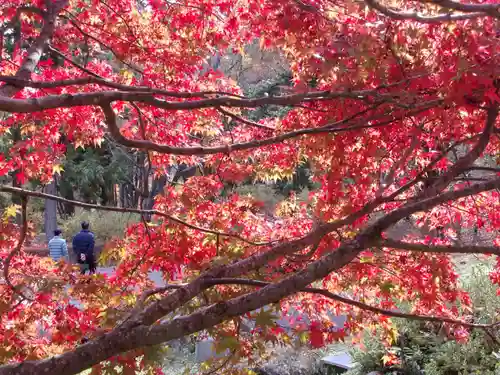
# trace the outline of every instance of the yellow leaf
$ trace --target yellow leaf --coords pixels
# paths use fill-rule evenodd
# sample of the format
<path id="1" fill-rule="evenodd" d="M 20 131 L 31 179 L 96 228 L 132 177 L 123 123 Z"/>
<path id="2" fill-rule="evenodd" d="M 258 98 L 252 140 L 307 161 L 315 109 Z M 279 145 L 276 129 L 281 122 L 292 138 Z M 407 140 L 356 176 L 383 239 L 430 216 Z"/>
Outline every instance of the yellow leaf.
<path id="1" fill-rule="evenodd" d="M 392 357 L 388 355 L 384 355 L 382 358 L 382 361 L 385 366 L 386 364 L 391 362 L 392 361 Z"/>
<path id="2" fill-rule="evenodd" d="M 99 147 L 101 147 L 103 140 L 103 138 L 96 138 L 98 139 L 94 139 L 93 142 L 94 146 Z"/>
<path id="3" fill-rule="evenodd" d="M 9 205 L 4 211 L 3 218 L 4 222 L 8 222 L 9 218 L 14 217 L 16 216 L 20 208 L 20 205 Z"/>
<path id="4" fill-rule="evenodd" d="M 36 125 L 33 123 L 29 123 L 27 124 L 22 126 L 21 129 L 21 135 L 26 135 L 35 131 L 36 131 Z"/>
<path id="5" fill-rule="evenodd" d="M 75 149 L 81 148 L 83 151 L 85 148 L 85 146 L 83 142 L 79 140 L 76 140 L 74 144 Z"/>
<path id="6" fill-rule="evenodd" d="M 61 175 L 61 174 L 64 170 L 63 166 L 59 164 L 53 166 L 52 170 L 54 174 L 58 174 Z"/>
<path id="7" fill-rule="evenodd" d="M 126 84 L 130 84 L 131 83 L 134 76 L 134 74 L 128 70 L 127 69 L 123 69 L 120 71 L 120 75 L 124 78 Z"/>
<path id="8" fill-rule="evenodd" d="M 389 340 L 390 344 L 396 343 L 399 335 L 398 330 L 396 328 L 392 327 L 389 331 Z"/>

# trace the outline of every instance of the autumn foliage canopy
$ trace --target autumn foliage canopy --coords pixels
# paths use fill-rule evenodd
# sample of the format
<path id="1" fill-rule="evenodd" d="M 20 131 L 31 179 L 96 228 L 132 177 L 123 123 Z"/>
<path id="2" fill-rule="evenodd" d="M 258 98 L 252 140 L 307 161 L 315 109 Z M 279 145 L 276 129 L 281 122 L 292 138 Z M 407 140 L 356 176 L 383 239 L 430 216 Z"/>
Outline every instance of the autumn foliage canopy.
<path id="1" fill-rule="evenodd" d="M 500 100 L 500 5 L 492 0 L 381 1 L 363 0 L 2 0 L 0 4 L 0 134 L 19 134 L 0 160 L 1 190 L 18 198 L 20 205 L 5 211 L 0 227 L 0 252 L 3 260 L 0 293 L 0 374 L 76 374 L 92 366 L 95 375 L 120 365 L 124 374 L 139 369 L 158 371 L 145 355 L 147 348 L 208 330 L 222 352 L 229 349 L 228 371 L 237 371 L 239 361 L 255 361 L 270 343 L 290 344 L 298 337 L 316 348 L 378 324 L 391 337 L 391 315 L 444 322 L 449 335 L 464 340 L 472 329 L 491 329 L 466 320 L 471 300 L 460 287 L 451 253 L 499 254 L 500 217 L 500 130 L 497 119 Z M 27 211 L 32 197 L 59 199 L 25 188 L 28 181 L 50 182 L 63 160 L 68 142 L 76 147 L 98 147 L 104 138 L 144 153 L 156 179 L 174 165 L 203 163 L 205 173 L 166 187 L 156 198 L 153 212 L 141 212 L 146 219 L 130 227 L 123 237 L 108 245 L 107 255 L 119 260 L 114 276 L 79 276 L 71 267 L 23 252 L 33 230 Z M 286 59 L 294 84 L 270 96 L 246 96 L 236 83 L 206 63 L 209 57 L 243 54 L 251 42 Z M 306 162 L 316 187 L 304 201 L 292 194 L 277 206 L 272 216 L 261 214 L 261 203 L 250 196 L 221 192 L 227 184 L 260 183 L 289 178 Z M 286 314 L 291 307 L 307 313 L 313 323 L 294 322 L 291 332 L 274 323 L 274 309 Z M 490 244 L 456 243 L 457 228 L 475 228 L 491 235 Z M 289 109 L 283 117 L 251 121 L 247 114 L 265 105 Z M 431 234 L 391 237 L 392 229 L 405 219 Z M 160 271 L 169 285 L 158 290 L 147 278 L 148 270 Z M 335 330 L 326 312 L 348 316 L 346 326 Z M 242 327 L 249 319 L 257 322 L 251 333 L 243 332 Z M 500 283 L 500 273 L 494 269 L 490 280 Z M 430 235 L 440 227 L 446 236 Z M 39 335 L 40 328 L 51 334 Z"/>

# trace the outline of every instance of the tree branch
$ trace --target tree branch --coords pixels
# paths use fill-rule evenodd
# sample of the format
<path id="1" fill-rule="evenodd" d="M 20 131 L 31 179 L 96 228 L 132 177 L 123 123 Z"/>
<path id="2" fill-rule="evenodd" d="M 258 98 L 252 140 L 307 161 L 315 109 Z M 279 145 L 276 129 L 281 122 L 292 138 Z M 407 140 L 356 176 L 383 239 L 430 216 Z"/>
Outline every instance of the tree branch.
<path id="1" fill-rule="evenodd" d="M 9 254 L 4 261 L 4 276 L 6 284 L 13 290 L 13 292 L 19 295 L 26 300 L 32 300 L 24 294 L 20 288 L 12 283 L 9 277 L 10 265 L 12 260 L 21 250 L 27 236 L 28 227 L 27 216 L 27 195 L 21 195 L 21 219 L 22 221 L 20 231 L 20 237 L 16 246 Z"/>
<path id="2" fill-rule="evenodd" d="M 364 102 L 376 100 L 388 102 L 405 109 L 420 108 L 428 107 L 432 105 L 437 106 L 443 104 L 443 99 L 437 99 L 418 104 L 402 104 L 393 101 L 398 98 L 407 96 L 401 92 L 386 93 L 380 94 L 380 88 L 368 90 L 350 90 L 333 92 L 328 90 L 297 94 L 252 98 L 229 96 L 221 96 L 188 101 L 168 101 L 157 98 L 157 95 L 174 96 L 171 91 L 162 95 L 157 89 L 147 89 L 142 92 L 129 87 L 128 91 L 103 91 L 83 93 L 54 95 L 48 95 L 40 98 L 20 99 L 0 98 L 0 110 L 11 113 L 25 113 L 42 111 L 47 109 L 68 108 L 83 106 L 106 106 L 116 101 L 144 103 L 165 110 L 187 110 L 224 107 L 239 108 L 254 108 L 266 105 L 289 106 L 306 102 L 321 101 L 345 98 Z M 108 80 L 105 85 L 110 85 Z"/>
<path id="3" fill-rule="evenodd" d="M 15 77 L 25 80 L 29 80 L 37 65 L 54 32 L 57 16 L 60 10 L 66 6 L 68 0 L 56 0 L 47 2 L 47 11 L 43 13 L 44 22 L 40 33 L 28 50 L 26 55 L 22 62 L 20 67 L 16 73 Z M 6 84 L 0 88 L 0 97 L 12 97 L 23 88 L 10 84 Z"/>
<path id="4" fill-rule="evenodd" d="M 413 243 L 389 239 L 382 239 L 379 243 L 381 246 L 393 249 L 397 249 L 418 252 L 445 253 L 470 254 L 489 254 L 500 255 L 500 247 L 496 246 L 456 246 L 448 245 L 429 245 L 418 243 Z"/>
<path id="5" fill-rule="evenodd" d="M 475 146 L 471 150 L 471 151 L 457 161 L 428 188 L 418 195 L 416 199 L 433 196 L 444 190 L 453 180 L 456 177 L 472 165 L 479 158 L 486 148 L 490 140 L 498 114 L 498 105 L 493 105 L 487 110 L 487 114 L 484 129 Z"/>
<path id="6" fill-rule="evenodd" d="M 400 20 L 411 20 L 423 23 L 435 24 L 439 23 L 465 20 L 483 17 L 489 15 L 482 11 L 464 14 L 441 13 L 431 16 L 424 15 L 417 12 L 409 11 L 402 11 L 394 10 L 381 4 L 376 0 L 364 0 L 368 6 L 393 19 Z"/>
<path id="7" fill-rule="evenodd" d="M 242 261 L 237 267 L 225 266 L 210 271 L 201 277 L 147 307 L 144 311 L 108 333 L 65 354 L 42 361 L 26 361 L 22 363 L 0 367 L 0 375 L 30 375 L 47 372 L 53 375 L 75 374 L 118 353 L 144 346 L 155 345 L 194 333 L 214 326 L 228 319 L 279 301 L 283 298 L 303 289 L 316 280 L 326 277 L 331 272 L 341 268 L 352 261 L 362 250 L 376 243 L 379 239 L 380 233 L 388 226 L 416 211 L 430 208 L 444 202 L 495 188 L 500 186 L 500 179 L 443 194 L 404 206 L 380 219 L 363 231 L 354 239 L 344 243 L 338 248 L 309 265 L 304 269 L 276 283 L 268 285 L 257 291 L 206 307 L 190 315 L 177 318 L 167 323 L 151 325 L 163 316 L 197 295 L 206 287 L 209 279 L 228 275 L 233 276 L 235 272 L 249 270 L 241 267 Z M 332 223 L 323 225 L 304 238 L 279 245 L 268 252 L 255 257 L 253 262 L 245 265 L 255 265 L 287 250 L 297 251 L 300 246 L 304 247 L 312 244 L 327 228 L 332 229 Z"/>
<path id="8" fill-rule="evenodd" d="M 472 166 L 465 169 L 467 171 L 476 171 L 474 170 L 481 171 L 497 173 L 500 173 L 500 168 L 488 167 L 476 166 Z"/>
<path id="9" fill-rule="evenodd" d="M 272 127 L 270 127 L 256 122 L 250 121 L 234 114 L 221 108 L 216 109 L 224 115 L 227 116 L 236 121 L 248 125 L 268 130 L 276 130 Z"/>
<path id="10" fill-rule="evenodd" d="M 403 153 L 401 157 L 393 166 L 385 179 L 381 184 L 378 190 L 375 195 L 377 198 L 382 196 L 384 192 L 394 181 L 395 176 L 397 171 L 407 160 L 418 145 L 419 143 L 419 139 L 417 136 L 413 136 L 410 145 Z"/>
<path id="11" fill-rule="evenodd" d="M 83 36 L 92 40 L 112 53 L 115 58 L 123 64 L 138 73 L 143 74 L 145 73 L 139 68 L 130 63 L 127 62 L 121 58 L 119 56 L 115 51 L 115 50 L 105 43 L 96 37 L 84 31 L 73 18 L 69 17 L 65 15 L 60 15 L 60 17 L 69 21 Z"/>
<path id="12" fill-rule="evenodd" d="M 500 178 L 499 178 L 482 183 L 479 183 L 460 190 L 450 191 L 428 198 L 423 198 L 417 201 L 412 201 L 389 213 L 374 223 L 367 229 L 367 233 L 371 233 L 372 231 L 380 233 L 385 230 L 390 226 L 396 223 L 406 217 L 417 212 L 425 211 L 446 202 L 473 195 L 498 188 L 500 188 Z"/>
<path id="13" fill-rule="evenodd" d="M 198 98 L 214 96 L 218 95 L 222 96 L 240 98 L 244 97 L 226 92 L 222 91 L 181 92 L 158 89 L 147 86 L 135 86 L 122 84 L 111 81 L 89 71 L 90 76 L 71 79 L 52 81 L 34 81 L 18 78 L 14 76 L 0 76 L 0 82 L 6 82 L 10 84 L 22 87 L 29 87 L 41 89 L 45 89 L 93 84 L 116 89 L 122 91 L 148 93 L 161 95 L 174 98 Z M 77 64 L 73 61 L 61 53 L 63 58 L 72 64 Z M 78 64 L 78 68 L 85 71 L 85 68 Z M 54 52 L 59 54 L 60 52 L 53 48 Z"/>
<path id="14" fill-rule="evenodd" d="M 314 245 L 320 241 L 322 237 L 331 232 L 346 225 L 352 224 L 356 220 L 371 212 L 381 202 L 377 200 L 366 205 L 360 210 L 342 219 L 333 222 L 320 225 L 305 236 L 301 238 L 280 243 L 275 245 L 265 252 L 255 254 L 230 265 L 215 268 L 208 271 L 189 284 L 180 288 L 161 300 L 150 305 L 140 314 L 136 318 L 137 323 L 146 321 L 151 324 L 167 314 L 171 312 L 183 303 L 182 301 L 188 301 L 210 286 L 207 280 L 218 278 L 231 278 L 240 276 L 254 270 L 265 266 L 281 256 L 292 254 L 309 246 Z"/>
<path id="15" fill-rule="evenodd" d="M 386 201 L 391 201 L 395 199 L 399 195 L 406 191 L 417 184 L 417 183 L 426 180 L 423 178 L 425 174 L 432 170 L 433 167 L 441 160 L 451 151 L 456 147 L 461 144 L 476 137 L 478 137 L 477 136 L 468 138 L 456 142 L 445 150 L 437 157 L 432 160 L 426 167 L 421 170 L 415 178 L 396 190 L 396 191 L 392 193 L 383 200 Z"/>
<path id="16" fill-rule="evenodd" d="M 450 318 L 436 316 L 418 315 L 383 309 L 342 296 L 324 289 L 308 287 L 297 292 L 318 294 L 345 304 L 351 305 L 363 310 L 386 316 L 415 320 L 437 322 L 441 322 L 453 324 L 471 328 L 490 328 L 499 324 L 500 322 L 489 324 L 474 324 Z M 223 285 L 239 285 L 261 287 L 271 285 L 271 283 L 257 280 L 236 278 L 221 278 L 207 281 L 210 286 Z M 182 285 L 171 284 L 165 287 L 152 290 L 150 295 L 170 289 L 182 287 Z"/>
<path id="17" fill-rule="evenodd" d="M 482 3 L 484 4 L 463 3 L 452 0 L 431 0 L 430 2 L 438 5 L 443 8 L 450 9 L 466 13 L 476 13 L 481 12 L 491 16 L 495 18 L 500 18 L 500 3 Z"/>
<path id="18" fill-rule="evenodd" d="M 388 125 L 402 118 L 424 112 L 438 104 L 435 100 L 425 104 L 412 111 L 405 111 L 399 114 L 392 114 L 388 120 L 383 121 L 373 124 L 366 124 L 367 120 L 363 121 L 359 121 L 350 126 L 335 127 L 339 124 L 344 124 L 343 120 L 330 124 L 316 128 L 308 128 L 285 133 L 272 137 L 241 143 L 230 144 L 222 146 L 205 147 L 201 146 L 179 147 L 161 144 L 143 140 L 137 140 L 124 137 L 121 133 L 117 123 L 116 115 L 110 105 L 103 105 L 102 108 L 110 134 L 116 142 L 128 147 L 178 155 L 205 155 L 222 153 L 228 154 L 234 151 L 242 151 L 283 142 L 287 140 L 306 135 L 313 135 L 333 133 L 381 127 Z"/>
<path id="19" fill-rule="evenodd" d="M 215 231 L 197 226 L 184 221 L 174 216 L 172 216 L 157 210 L 143 210 L 131 208 L 108 206 L 104 206 L 66 199 L 58 196 L 5 185 L 0 185 L 0 191 L 6 192 L 23 196 L 30 196 L 64 203 L 84 208 L 115 212 L 128 213 L 134 213 L 142 215 L 156 215 L 167 219 L 168 220 L 194 230 L 206 233 L 237 239 L 254 246 L 263 246 L 271 244 L 269 243 L 261 243 L 253 242 L 238 235 L 234 234 Z"/>
<path id="20" fill-rule="evenodd" d="M 49 45 L 47 48 L 53 54 L 60 57 L 78 69 L 96 79 L 100 79 L 100 76 L 94 73 L 90 70 L 81 65 L 65 55 L 62 52 L 55 48 Z M 69 81 L 78 82 L 78 81 L 74 79 L 72 80 L 66 80 Z"/>

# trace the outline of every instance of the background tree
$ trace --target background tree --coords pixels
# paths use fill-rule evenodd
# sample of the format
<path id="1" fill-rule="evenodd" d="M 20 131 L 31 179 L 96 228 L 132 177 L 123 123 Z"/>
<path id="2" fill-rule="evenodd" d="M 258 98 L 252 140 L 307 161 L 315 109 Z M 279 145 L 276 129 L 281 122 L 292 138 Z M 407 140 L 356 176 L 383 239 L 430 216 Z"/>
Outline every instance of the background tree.
<path id="1" fill-rule="evenodd" d="M 13 0 L 2 3 L 0 16 L 2 43 L 0 102 L 2 134 L 21 131 L 0 161 L 0 172 L 8 181 L 0 189 L 19 198 L 16 204 L 6 208 L 1 226 L 0 246 L 3 262 L 0 333 L 3 340 L 0 374 L 76 374 L 92 366 L 95 373 L 141 368 L 156 371 L 147 356 L 150 347 L 207 330 L 216 338 L 218 350 L 232 352 L 223 365 L 255 360 L 268 341 L 290 343 L 296 334 L 318 347 L 375 324 L 389 337 L 394 333 L 389 316 L 443 322 L 452 336 L 462 339 L 474 328 L 496 335 L 496 322 L 472 323 L 464 319 L 471 298 L 459 285 L 450 253 L 498 254 L 499 205 L 498 50 L 499 4 L 478 2 L 401 2 L 398 9 L 375 1 L 253 1 L 147 1 Z M 93 276 L 90 282 L 65 266 L 27 255 L 22 248 L 34 229 L 27 214 L 30 197 L 101 210 L 138 213 L 143 218 L 110 246 L 106 255 L 119 259 L 114 276 Z M 108 187 L 101 183 L 110 162 L 104 140 L 134 156 L 134 164 L 148 168 L 139 191 L 149 184 L 149 172 L 159 181 L 173 180 L 170 172 L 181 166 L 203 166 L 203 172 L 180 184 L 168 184 L 154 200 L 154 210 L 110 206 Z M 274 49 L 289 64 L 292 84 L 272 94 L 249 97 L 221 72 L 209 68 L 205 58 L 240 52 L 257 40 L 261 49 Z M 262 204 L 251 197 L 221 193 L 225 185 L 280 180 L 307 163 L 315 188 L 302 204 L 293 193 L 275 208 L 276 221 L 259 214 Z M 89 181 L 87 203 L 21 187 L 32 180 L 47 186 L 65 159 L 69 173 L 92 162 L 96 173 Z M 446 237 L 394 236 L 394 229 L 405 217 L 430 230 L 439 229 L 453 235 L 453 222 L 490 232 L 489 243 L 455 245 Z M 297 325 L 291 333 L 280 329 L 264 306 L 286 312 L 291 306 L 308 313 L 314 319 L 310 325 Z M 326 314 L 331 311 L 349 316 L 344 330 L 334 331 Z M 285 107 L 271 117 L 250 119 L 249 109 Z M 169 284 L 155 289 L 147 276 L 151 268 L 161 272 Z M 246 319 L 254 319 L 260 327 L 250 334 L 240 330 Z M 480 161 L 486 154 L 496 159 L 496 166 L 483 167 Z M 41 327 L 51 334 L 40 339 L 34 332 Z M 494 284 L 500 281 L 497 268 L 489 275 Z M 71 148 L 88 156 L 80 160 L 72 155 Z M 73 178 L 85 178 L 80 171 Z"/>

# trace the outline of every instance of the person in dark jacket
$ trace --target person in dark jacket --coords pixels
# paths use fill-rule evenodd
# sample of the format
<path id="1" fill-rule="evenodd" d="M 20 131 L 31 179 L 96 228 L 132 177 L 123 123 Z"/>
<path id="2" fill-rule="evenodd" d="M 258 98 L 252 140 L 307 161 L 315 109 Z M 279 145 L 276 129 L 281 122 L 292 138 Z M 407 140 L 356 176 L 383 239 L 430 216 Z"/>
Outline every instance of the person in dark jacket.
<path id="1" fill-rule="evenodd" d="M 89 230 L 89 223 L 85 221 L 81 223 L 82 230 L 74 236 L 72 244 L 73 244 L 73 250 L 77 258 L 77 262 L 81 264 L 82 274 L 86 274 L 84 273 L 88 267 L 90 275 L 91 274 L 95 273 L 96 269 L 94 250 L 95 241 L 95 237 L 93 233 Z"/>

